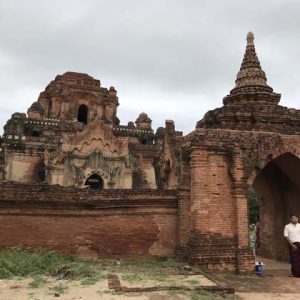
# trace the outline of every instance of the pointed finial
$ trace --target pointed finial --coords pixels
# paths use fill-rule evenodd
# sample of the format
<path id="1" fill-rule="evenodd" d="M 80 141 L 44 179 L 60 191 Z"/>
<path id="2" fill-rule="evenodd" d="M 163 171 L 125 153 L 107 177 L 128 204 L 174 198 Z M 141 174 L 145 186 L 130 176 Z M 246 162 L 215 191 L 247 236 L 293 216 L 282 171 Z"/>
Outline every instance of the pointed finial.
<path id="1" fill-rule="evenodd" d="M 256 54 L 254 43 L 254 36 L 252 32 L 247 33 L 247 44 L 243 60 L 239 71 L 237 75 L 235 83 L 235 87 L 230 91 L 230 95 L 226 96 L 223 100 L 224 105 L 234 103 L 232 104 L 241 103 L 241 99 L 246 99 L 249 95 L 250 99 L 255 94 L 263 94 L 265 95 L 261 100 L 257 100 L 256 103 L 270 103 L 277 104 L 280 99 L 280 95 L 273 93 L 273 89 L 267 84 L 267 80 L 265 72 L 261 68 L 259 60 Z M 269 99 L 266 100 L 266 95 L 268 95 Z"/>
<path id="2" fill-rule="evenodd" d="M 250 31 L 249 33 L 248 31 L 247 38 L 247 45 L 254 45 L 254 34 Z"/>

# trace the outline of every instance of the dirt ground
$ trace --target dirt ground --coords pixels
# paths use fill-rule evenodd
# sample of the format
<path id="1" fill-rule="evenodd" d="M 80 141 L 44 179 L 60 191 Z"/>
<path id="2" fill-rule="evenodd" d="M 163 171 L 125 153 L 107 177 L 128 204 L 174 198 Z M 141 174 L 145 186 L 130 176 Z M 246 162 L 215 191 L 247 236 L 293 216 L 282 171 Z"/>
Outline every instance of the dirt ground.
<path id="1" fill-rule="evenodd" d="M 48 278 L 47 283 L 37 288 L 30 288 L 29 284 L 33 279 L 11 280 L 1 280 L 0 285 L 0 300 L 50 300 L 56 299 L 67 300 L 87 300 L 100 299 L 117 300 L 133 299 L 131 300 L 139 299 L 144 300 L 149 299 L 153 300 L 166 299 L 178 299 L 176 298 L 168 298 L 168 293 L 151 293 L 151 295 L 131 294 L 129 296 L 116 293 L 108 289 L 107 281 L 102 281 L 92 285 L 84 286 L 78 281 L 70 281 L 62 280 L 58 283 Z"/>
<path id="2" fill-rule="evenodd" d="M 289 277 L 290 267 L 288 263 L 281 263 L 270 260 L 259 258 L 265 264 L 262 276 L 258 276 L 254 274 L 238 275 L 231 273 L 207 273 L 197 275 L 193 274 L 187 275 L 172 274 L 159 276 L 157 273 L 152 279 L 149 275 L 131 271 L 130 273 L 116 273 L 122 287 L 135 288 L 147 288 L 157 286 L 167 285 L 169 289 L 163 291 L 141 292 L 117 292 L 110 288 L 107 276 L 103 276 L 79 280 L 58 280 L 52 277 L 45 277 L 4 279 L 0 280 L 0 300 L 48 300 L 57 298 L 64 300 L 92 300 L 96 299 L 111 300 L 167 300 L 228 299 L 263 300 L 296 299 L 300 297 L 300 278 L 293 278 Z M 215 287 L 216 285 L 235 288 L 236 296 L 230 295 L 223 295 L 194 291 L 184 291 L 176 289 L 176 286 L 185 286 L 192 289 L 196 286 L 206 286 Z"/>
<path id="3" fill-rule="evenodd" d="M 262 299 L 267 300 L 271 300 L 283 299 L 287 300 L 298 299 L 300 296 L 300 278 L 289 277 L 290 271 L 290 264 L 279 262 L 268 259 L 257 257 L 256 259 L 264 263 L 262 276 L 258 276 L 254 274 L 242 275 L 238 275 L 231 273 L 212 273 L 207 276 L 220 285 L 223 285 L 235 288 L 236 293 L 241 299 L 250 300 L 258 300 Z"/>
<path id="4" fill-rule="evenodd" d="M 58 280 L 44 277 L 45 281 L 41 286 L 34 288 L 30 286 L 34 279 L 34 278 L 2 280 L 0 282 L 0 300 L 52 300 L 57 298 L 64 300 L 92 300 L 96 299 L 111 300 L 164 300 L 211 299 L 215 299 L 214 295 L 204 293 L 203 296 L 195 292 L 173 290 L 148 292 L 130 293 L 116 292 L 108 288 L 107 280 L 102 280 L 90 285 L 83 285 L 82 281 L 68 280 Z M 225 299 L 222 297 L 216 295 L 216 299 Z M 140 282 L 139 287 L 144 286 Z M 207 278 L 205 282 L 210 282 Z M 228 299 L 235 299 L 231 297 Z"/>

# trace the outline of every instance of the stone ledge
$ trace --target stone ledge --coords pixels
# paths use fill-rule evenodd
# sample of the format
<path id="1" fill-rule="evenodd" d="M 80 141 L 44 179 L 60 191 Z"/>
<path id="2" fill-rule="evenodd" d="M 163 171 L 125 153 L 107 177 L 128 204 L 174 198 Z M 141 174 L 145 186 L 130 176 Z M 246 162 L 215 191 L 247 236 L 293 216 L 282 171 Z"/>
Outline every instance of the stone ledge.
<path id="1" fill-rule="evenodd" d="M 175 287 L 165 286 L 158 285 L 160 286 L 146 287 L 130 287 L 122 286 L 118 276 L 115 274 L 108 274 L 108 281 L 109 289 L 111 289 L 117 292 L 131 293 L 132 292 L 149 292 L 156 291 L 175 290 L 179 290 L 190 291 L 197 290 L 206 291 L 214 293 L 225 294 L 235 294 L 235 289 L 231 287 L 219 286 L 218 285 L 214 286 L 203 286 L 199 285 L 191 287 L 182 285 L 174 286 Z"/>

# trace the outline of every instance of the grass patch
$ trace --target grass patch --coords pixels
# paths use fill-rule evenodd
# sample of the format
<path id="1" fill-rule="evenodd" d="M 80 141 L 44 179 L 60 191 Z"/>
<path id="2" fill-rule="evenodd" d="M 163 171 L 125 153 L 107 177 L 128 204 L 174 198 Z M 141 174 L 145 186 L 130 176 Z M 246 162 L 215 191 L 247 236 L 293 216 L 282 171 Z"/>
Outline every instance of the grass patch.
<path id="1" fill-rule="evenodd" d="M 100 281 L 102 281 L 106 279 L 108 277 L 105 275 L 102 274 L 98 275 L 91 277 L 86 278 L 81 281 L 81 285 L 93 285 Z"/>
<path id="2" fill-rule="evenodd" d="M 68 290 L 68 286 L 61 283 L 49 289 L 52 291 L 60 294 L 66 293 L 65 292 Z"/>
<path id="3" fill-rule="evenodd" d="M 166 282 L 169 280 L 167 275 L 163 274 L 153 274 L 149 275 L 149 277 L 150 279 L 161 283 Z"/>
<path id="4" fill-rule="evenodd" d="M 92 285 L 99 281 L 107 279 L 104 274 L 111 273 L 117 273 L 125 281 L 132 284 L 140 282 L 147 278 L 151 279 L 161 284 L 165 283 L 169 285 L 174 285 L 170 280 L 169 275 L 183 274 L 185 262 L 178 261 L 172 258 L 158 258 L 129 260 L 117 259 L 81 260 L 71 255 L 66 256 L 52 252 L 41 250 L 30 250 L 17 247 L 0 251 L 0 279 L 32 277 L 33 281 L 28 285 L 34 289 L 45 283 L 42 278 L 49 276 L 53 276 L 59 279 L 79 279 L 82 285 Z M 196 282 L 191 282 L 192 284 L 199 284 Z"/>
<path id="5" fill-rule="evenodd" d="M 109 271 L 113 273 L 136 274 L 147 274 L 147 278 L 148 277 L 155 279 L 159 281 L 165 281 L 164 278 L 171 274 L 178 274 L 183 272 L 183 267 L 186 263 L 179 261 L 174 260 L 176 259 L 170 258 L 165 259 L 157 258 L 153 258 L 151 259 L 124 260 L 121 259 L 119 265 L 116 264 L 114 265 L 103 267 L 104 269 L 109 267 Z"/>
<path id="6" fill-rule="evenodd" d="M 178 295 L 186 295 L 186 292 L 182 290 L 178 289 L 169 289 L 168 292 L 168 294 L 173 296 Z"/>
<path id="7" fill-rule="evenodd" d="M 100 272 L 105 271 L 127 274 L 123 279 L 132 282 L 140 281 L 141 277 L 136 274 L 147 274 L 147 276 L 155 278 L 161 282 L 169 274 L 182 270 L 183 263 L 171 258 L 162 258 L 131 260 L 122 260 L 102 259 L 97 261 L 93 260 L 80 260 L 71 255 L 66 256 L 52 252 L 41 250 L 30 250 L 17 247 L 0 251 L 0 279 L 8 279 L 14 277 L 19 277 L 56 276 L 60 278 L 81 279 L 86 277 L 91 279 L 87 279 L 87 283 L 95 281 Z"/>
<path id="8" fill-rule="evenodd" d="M 90 261 L 84 261 L 77 259 L 73 256 L 69 255 L 69 256 L 60 255 L 53 252 L 49 252 L 41 250 L 28 250 L 20 248 L 11 248 L 0 252 L 0 279 L 6 279 L 18 276 L 24 277 L 25 276 L 30 276 L 34 277 L 38 275 L 55 276 L 63 269 L 68 269 L 67 276 L 71 278 L 88 277 L 95 276 L 97 272 L 94 262 Z"/>
<path id="9" fill-rule="evenodd" d="M 192 285 L 198 285 L 201 283 L 197 280 L 193 279 L 191 280 L 187 280 L 186 283 Z"/>
<path id="10" fill-rule="evenodd" d="M 168 290 L 171 291 L 177 291 L 181 289 L 178 285 L 177 287 L 175 283 L 172 283 L 172 284 L 168 286 Z"/>
<path id="11" fill-rule="evenodd" d="M 229 300 L 240 299 L 234 295 L 230 295 L 213 293 L 201 290 L 196 290 L 198 291 L 192 291 L 190 295 L 190 299 L 193 300 L 222 300 L 226 299 Z"/>
<path id="12" fill-rule="evenodd" d="M 143 280 L 143 278 L 137 274 L 124 274 L 121 276 L 122 280 L 129 282 L 130 283 L 132 283 L 139 282 Z"/>
<path id="13" fill-rule="evenodd" d="M 133 260 L 121 261 L 121 262 L 120 266 L 124 266 L 127 267 L 140 269 L 141 268 L 145 269 L 149 269 L 149 271 L 165 270 L 183 267 L 184 263 L 176 260 L 172 258 L 170 258 L 162 260 L 159 258 L 155 258 L 153 259 L 145 259 Z"/>
<path id="14" fill-rule="evenodd" d="M 43 285 L 47 283 L 46 279 L 41 277 L 36 277 L 29 283 L 29 287 L 32 288 L 38 288 Z"/>
<path id="15" fill-rule="evenodd" d="M 120 291 L 112 291 L 111 294 L 114 295 L 122 295 L 122 292 Z"/>

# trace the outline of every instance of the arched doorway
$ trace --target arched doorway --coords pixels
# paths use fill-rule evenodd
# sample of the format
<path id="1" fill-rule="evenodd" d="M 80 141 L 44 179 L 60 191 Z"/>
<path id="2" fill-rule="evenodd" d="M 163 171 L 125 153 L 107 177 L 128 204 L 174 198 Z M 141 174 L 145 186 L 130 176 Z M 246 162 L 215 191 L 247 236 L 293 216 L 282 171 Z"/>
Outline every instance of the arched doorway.
<path id="1" fill-rule="evenodd" d="M 103 189 L 103 181 L 102 179 L 99 175 L 95 174 L 94 174 L 89 177 L 88 178 L 85 183 L 85 186 L 89 186 L 94 189 Z"/>
<path id="2" fill-rule="evenodd" d="M 82 104 L 81 104 L 78 109 L 78 115 L 77 120 L 82 123 L 87 124 L 88 120 L 88 107 L 86 105 Z"/>
<path id="3" fill-rule="evenodd" d="M 254 180 L 252 187 L 254 188 L 259 208 L 260 245 L 257 252 L 258 254 L 269 258 L 286 261 L 288 256 L 288 250 L 287 243 L 283 236 L 284 225 L 289 222 L 289 214 L 292 213 L 300 214 L 300 159 L 291 153 L 285 153 L 269 162 L 259 173 Z"/>
<path id="4" fill-rule="evenodd" d="M 33 137 L 40 137 L 40 132 L 35 130 L 34 130 L 31 135 Z"/>

